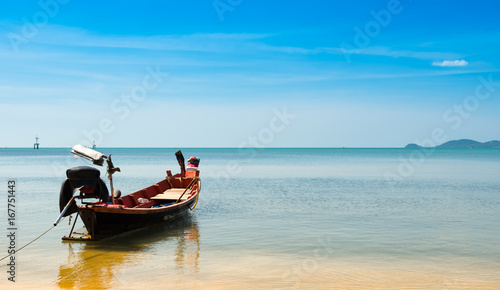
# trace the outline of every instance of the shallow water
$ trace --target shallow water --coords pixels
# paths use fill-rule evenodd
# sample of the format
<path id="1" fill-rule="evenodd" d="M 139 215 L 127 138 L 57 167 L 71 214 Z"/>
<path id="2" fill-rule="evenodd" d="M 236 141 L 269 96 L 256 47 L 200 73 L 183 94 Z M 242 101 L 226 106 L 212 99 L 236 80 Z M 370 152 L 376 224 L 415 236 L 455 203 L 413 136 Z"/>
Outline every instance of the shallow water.
<path id="1" fill-rule="evenodd" d="M 16 283 L 9 282 L 7 272 L 0 275 L 0 288 L 71 288 L 120 289 L 181 287 L 188 288 L 248 288 L 427 289 L 500 289 L 500 244 L 498 232 L 500 217 L 500 149 L 437 149 L 433 151 L 398 149 L 206 149 L 188 148 L 182 150 L 186 157 L 194 155 L 201 158 L 202 189 L 198 208 L 174 223 L 157 225 L 105 241 L 93 243 L 63 243 L 60 238 L 71 231 L 67 219 L 34 243 L 16 254 Z M 3 253 L 7 254 L 7 180 L 14 179 L 17 184 L 16 222 L 18 227 L 16 244 L 20 246 L 32 240 L 51 226 L 58 214 L 58 193 L 68 167 L 86 165 L 85 160 L 75 160 L 68 149 L 0 149 L 1 191 L 0 211 L 5 218 L 0 245 Z M 114 186 L 125 194 L 155 183 L 163 178 L 167 169 L 178 171 L 173 149 L 151 149 L 101 148 L 102 153 L 113 154 L 113 162 L 123 171 L 114 175 Z"/>

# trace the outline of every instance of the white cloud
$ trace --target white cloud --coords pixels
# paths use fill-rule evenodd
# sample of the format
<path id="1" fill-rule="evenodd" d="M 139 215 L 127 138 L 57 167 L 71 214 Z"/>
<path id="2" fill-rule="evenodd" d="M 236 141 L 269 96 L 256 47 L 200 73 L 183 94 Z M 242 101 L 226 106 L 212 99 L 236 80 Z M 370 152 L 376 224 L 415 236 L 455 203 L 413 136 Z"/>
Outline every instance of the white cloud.
<path id="1" fill-rule="evenodd" d="M 462 59 L 463 60 L 452 60 L 454 61 L 447 60 L 440 62 L 436 61 L 432 63 L 432 66 L 449 67 L 458 67 L 467 66 L 468 64 L 468 62 Z"/>

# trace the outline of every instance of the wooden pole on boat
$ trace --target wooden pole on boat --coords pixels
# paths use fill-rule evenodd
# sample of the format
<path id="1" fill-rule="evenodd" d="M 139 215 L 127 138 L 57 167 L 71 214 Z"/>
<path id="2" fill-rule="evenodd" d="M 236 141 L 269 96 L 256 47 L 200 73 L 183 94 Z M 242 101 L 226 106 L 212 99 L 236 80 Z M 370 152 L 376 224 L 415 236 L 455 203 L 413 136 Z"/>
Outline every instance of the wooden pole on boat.
<path id="1" fill-rule="evenodd" d="M 179 202 L 183 196 L 192 185 L 197 179 L 198 181 L 198 178 L 194 178 L 191 182 L 186 188 L 182 194 L 176 201 L 174 204 Z"/>
<path id="2" fill-rule="evenodd" d="M 116 171 L 120 172 L 120 168 L 115 168 L 112 162 L 111 157 L 111 153 L 106 159 L 107 165 L 107 169 L 108 177 L 110 181 L 111 195 L 111 201 L 113 205 L 114 203 L 114 192 L 112 176 Z"/>
<path id="3" fill-rule="evenodd" d="M 78 218 L 79 214 L 77 211 L 77 215 L 76 215 L 74 223 L 68 236 L 70 239 L 72 235 L 72 234 Z"/>
<path id="4" fill-rule="evenodd" d="M 171 176 L 170 178 L 168 175 L 166 179 L 168 184 L 169 184 L 170 188 L 174 188 L 174 187 L 171 182 L 170 180 Z"/>
<path id="5" fill-rule="evenodd" d="M 181 172 L 181 181 L 183 176 L 184 178 L 185 172 L 185 160 L 183 155 L 181 151 L 182 150 L 178 150 L 175 154 L 176 157 L 180 166 Z"/>
<path id="6" fill-rule="evenodd" d="M 108 177 L 110 181 L 111 195 L 111 203 L 114 204 L 114 190 L 113 185 L 112 174 L 109 174 Z"/>

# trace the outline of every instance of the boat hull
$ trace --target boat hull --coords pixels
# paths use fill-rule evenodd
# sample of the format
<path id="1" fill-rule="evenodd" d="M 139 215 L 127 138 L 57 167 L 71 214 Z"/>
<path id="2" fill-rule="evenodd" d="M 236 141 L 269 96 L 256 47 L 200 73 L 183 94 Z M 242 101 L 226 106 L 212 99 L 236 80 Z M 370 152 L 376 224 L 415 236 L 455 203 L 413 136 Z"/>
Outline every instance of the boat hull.
<path id="1" fill-rule="evenodd" d="M 188 212 L 195 202 L 198 194 L 197 194 L 184 201 L 173 205 L 157 208 L 111 208 L 89 205 L 85 205 L 79 206 L 78 211 L 87 230 L 88 234 L 75 239 L 70 236 L 65 237 L 66 240 L 72 240 L 76 239 L 85 240 L 100 240 L 130 231 L 145 227 L 149 225 L 170 221 Z"/>

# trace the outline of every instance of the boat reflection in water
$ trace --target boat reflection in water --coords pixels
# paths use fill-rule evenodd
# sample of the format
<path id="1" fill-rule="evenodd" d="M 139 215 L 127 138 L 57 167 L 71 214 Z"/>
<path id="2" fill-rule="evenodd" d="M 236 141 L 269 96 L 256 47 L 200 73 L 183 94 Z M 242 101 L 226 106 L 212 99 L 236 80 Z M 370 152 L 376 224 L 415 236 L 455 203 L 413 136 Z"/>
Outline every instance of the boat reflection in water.
<path id="1" fill-rule="evenodd" d="M 104 289 L 113 287 L 128 286 L 120 282 L 122 276 L 127 281 L 135 281 L 142 280 L 147 284 L 153 282 L 143 278 L 157 273 L 165 275 L 164 271 L 169 269 L 173 272 L 186 274 L 199 272 L 198 264 L 200 247 L 200 236 L 195 217 L 188 213 L 169 224 L 158 224 L 119 236 L 98 242 L 84 243 L 66 242 L 68 247 L 68 261 L 60 266 L 58 279 L 54 282 L 61 288 L 83 288 Z M 137 280 L 132 276 L 137 275 Z"/>

